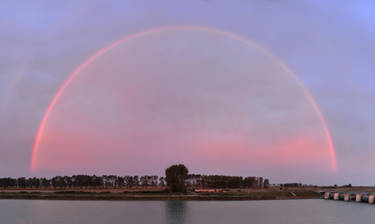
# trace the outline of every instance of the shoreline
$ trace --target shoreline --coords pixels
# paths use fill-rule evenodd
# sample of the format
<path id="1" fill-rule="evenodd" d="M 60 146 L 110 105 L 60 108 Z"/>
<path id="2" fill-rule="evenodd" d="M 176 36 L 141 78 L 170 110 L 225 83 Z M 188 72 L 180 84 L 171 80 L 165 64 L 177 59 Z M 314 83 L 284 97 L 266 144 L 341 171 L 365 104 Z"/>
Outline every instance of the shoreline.
<path id="1" fill-rule="evenodd" d="M 181 201 L 233 201 L 268 200 L 282 200 L 305 199 L 316 199 L 320 198 L 319 193 L 314 191 L 269 191 L 245 193 L 225 193 L 203 194 L 194 194 L 190 193 L 186 194 L 160 193 L 161 192 L 149 193 L 133 193 L 125 192 L 121 193 L 101 192 L 74 191 L 70 192 L 66 191 L 44 192 L 26 192 L 22 191 L 18 192 L 12 192 L 0 191 L 0 199 L 6 199 L 10 200 L 14 199 L 27 200 L 78 200 L 87 201 L 91 200 L 102 201 L 166 201 L 170 200 Z"/>

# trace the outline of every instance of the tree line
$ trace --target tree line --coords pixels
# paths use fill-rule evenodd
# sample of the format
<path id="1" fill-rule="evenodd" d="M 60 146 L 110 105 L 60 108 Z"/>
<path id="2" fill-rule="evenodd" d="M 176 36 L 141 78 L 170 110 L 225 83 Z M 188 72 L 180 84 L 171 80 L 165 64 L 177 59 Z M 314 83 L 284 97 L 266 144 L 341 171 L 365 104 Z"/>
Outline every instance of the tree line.
<path id="1" fill-rule="evenodd" d="M 138 187 L 159 186 L 164 187 L 167 183 L 165 177 L 151 176 L 119 176 L 111 175 L 107 176 L 83 175 L 75 175 L 73 176 L 57 176 L 49 179 L 45 178 L 27 178 L 23 177 L 19 178 L 0 178 L 0 188 L 60 188 L 83 187 L 121 188 L 122 187 Z M 191 174 L 184 179 L 184 183 L 187 187 L 204 188 L 266 188 L 270 185 L 268 179 L 264 179 L 261 177 L 248 177 L 244 178 L 240 176 L 207 175 Z"/>
<path id="2" fill-rule="evenodd" d="M 102 176 L 90 175 L 57 176 L 49 179 L 47 178 L 27 178 L 23 177 L 19 178 L 0 178 L 0 188 L 73 188 L 121 188 L 144 187 L 154 187 L 158 186 L 163 187 L 168 186 L 171 191 L 181 192 L 186 191 L 187 188 L 193 189 L 194 188 L 269 188 L 269 180 L 261 177 L 249 177 L 235 176 L 213 175 L 188 174 L 188 169 L 182 164 L 174 165 L 166 169 L 166 177 L 160 177 L 156 175 L 148 176 L 127 176 L 105 175 Z"/>
<path id="3" fill-rule="evenodd" d="M 27 178 L 23 177 L 19 178 L 0 178 L 0 188 L 60 188 L 83 187 L 96 187 L 109 188 L 132 187 L 136 187 L 140 186 L 144 187 L 151 186 L 165 186 L 166 182 L 164 177 L 152 176 L 127 176 L 105 175 L 101 176 L 91 175 L 75 175 L 71 176 L 57 176 L 49 179 L 47 178 Z"/>
<path id="4" fill-rule="evenodd" d="M 235 176 L 213 175 L 190 174 L 186 180 L 187 186 L 205 188 L 269 188 L 269 180 L 265 178 L 261 177 L 249 177 Z"/>
<path id="5" fill-rule="evenodd" d="M 262 177 L 250 177 L 234 176 L 212 175 L 189 174 L 188 170 L 185 165 L 181 164 L 177 164 L 179 165 L 174 165 L 166 169 L 166 178 L 167 184 L 169 188 L 172 192 L 185 192 L 188 188 L 192 189 L 193 188 L 269 188 L 269 180 Z"/>

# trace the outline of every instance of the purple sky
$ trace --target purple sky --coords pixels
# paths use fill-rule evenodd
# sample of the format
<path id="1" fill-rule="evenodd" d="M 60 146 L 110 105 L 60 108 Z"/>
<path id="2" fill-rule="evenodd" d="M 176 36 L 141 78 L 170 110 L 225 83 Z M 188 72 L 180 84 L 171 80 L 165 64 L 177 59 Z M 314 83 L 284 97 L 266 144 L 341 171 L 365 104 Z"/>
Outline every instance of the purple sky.
<path id="1" fill-rule="evenodd" d="M 166 165 L 176 162 L 185 162 L 193 172 L 268 176 L 272 182 L 293 181 L 321 184 L 348 184 L 375 185 L 372 174 L 375 170 L 375 107 L 372 101 L 375 95 L 374 62 L 375 54 L 374 3 L 367 1 L 346 2 L 261 0 L 232 2 L 226 1 L 161 1 L 156 4 L 138 1 L 68 1 L 61 3 L 46 1 L 1 1 L 0 6 L 0 114 L 0 176 L 59 175 L 76 173 L 161 174 Z M 143 37 L 121 45 L 97 60 L 80 74 L 63 94 L 50 117 L 41 143 L 37 172 L 31 175 L 29 169 L 33 142 L 44 112 L 59 88 L 77 66 L 98 50 L 132 33 L 150 28 L 169 25 L 196 25 L 226 30 L 254 41 L 272 52 L 293 70 L 315 98 L 326 119 L 336 148 L 338 167 L 337 173 L 331 172 L 327 142 L 319 119 L 298 85 L 278 65 L 255 49 L 250 48 L 235 40 L 203 32 L 164 32 Z"/>

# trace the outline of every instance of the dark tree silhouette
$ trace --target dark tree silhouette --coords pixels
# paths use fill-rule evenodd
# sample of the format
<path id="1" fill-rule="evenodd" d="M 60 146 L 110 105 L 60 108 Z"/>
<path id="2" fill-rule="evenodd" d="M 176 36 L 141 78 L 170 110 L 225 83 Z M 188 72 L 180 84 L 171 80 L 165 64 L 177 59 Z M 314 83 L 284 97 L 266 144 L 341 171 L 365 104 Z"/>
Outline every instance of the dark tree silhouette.
<path id="1" fill-rule="evenodd" d="M 166 172 L 166 179 L 167 185 L 173 193 L 174 192 L 185 192 L 185 181 L 188 176 L 188 169 L 182 164 L 178 164 L 180 165 L 174 165 L 166 169 L 165 174 Z"/>
<path id="2" fill-rule="evenodd" d="M 264 188 L 268 188 L 270 184 L 269 181 L 269 179 L 265 179 L 264 182 Z"/>

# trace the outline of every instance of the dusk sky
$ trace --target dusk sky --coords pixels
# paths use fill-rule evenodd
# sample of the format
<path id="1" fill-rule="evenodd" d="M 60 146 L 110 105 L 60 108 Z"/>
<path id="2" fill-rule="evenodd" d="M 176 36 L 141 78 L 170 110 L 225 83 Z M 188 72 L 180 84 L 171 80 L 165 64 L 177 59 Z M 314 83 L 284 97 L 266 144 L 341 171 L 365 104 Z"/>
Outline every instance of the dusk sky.
<path id="1" fill-rule="evenodd" d="M 162 175 L 167 166 L 182 162 L 194 173 L 270 177 L 271 183 L 290 182 L 301 182 L 309 184 L 338 184 L 375 185 L 375 105 L 373 101 L 375 97 L 375 5 L 374 1 L 273 0 L 227 1 L 206 0 L 198 1 L 81 1 L 10 1 L 0 1 L 0 176 L 44 176 L 67 175 L 82 173 L 93 174 L 139 175 L 150 174 Z M 35 140 L 38 144 L 33 165 L 32 158 Z M 43 131 L 37 140 L 43 118 Z"/>

